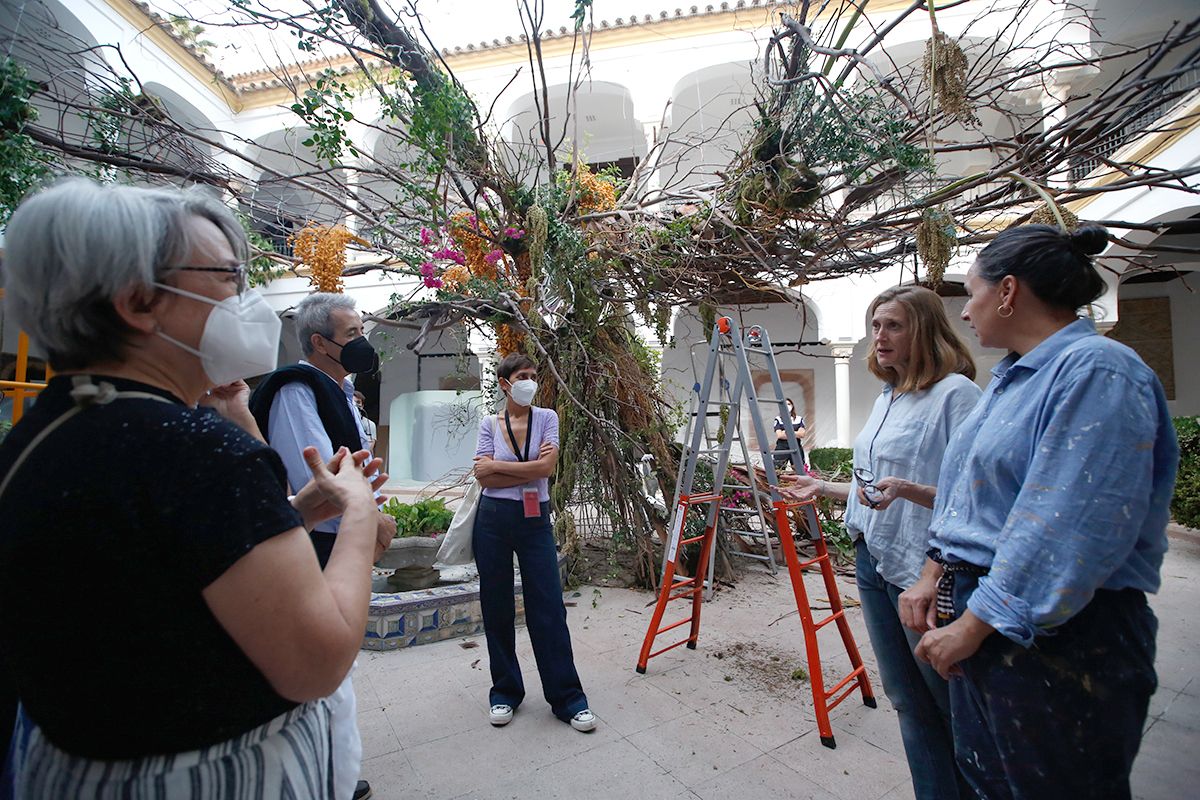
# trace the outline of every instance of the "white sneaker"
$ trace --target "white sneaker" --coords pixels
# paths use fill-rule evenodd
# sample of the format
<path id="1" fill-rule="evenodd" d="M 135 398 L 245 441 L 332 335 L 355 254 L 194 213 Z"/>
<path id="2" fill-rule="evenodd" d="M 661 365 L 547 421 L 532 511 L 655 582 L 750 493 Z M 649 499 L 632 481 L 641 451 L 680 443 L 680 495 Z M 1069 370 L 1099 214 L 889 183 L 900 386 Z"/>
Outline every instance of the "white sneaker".
<path id="1" fill-rule="evenodd" d="M 506 725 L 512 720 L 514 714 L 514 710 L 512 706 L 505 704 L 496 704 L 491 707 L 489 714 L 490 723 L 494 726 L 499 727 Z"/>
<path id="2" fill-rule="evenodd" d="M 595 715 L 588 709 L 584 709 L 573 716 L 570 721 L 571 726 L 575 729 L 582 732 L 589 732 L 595 729 L 597 722 Z"/>

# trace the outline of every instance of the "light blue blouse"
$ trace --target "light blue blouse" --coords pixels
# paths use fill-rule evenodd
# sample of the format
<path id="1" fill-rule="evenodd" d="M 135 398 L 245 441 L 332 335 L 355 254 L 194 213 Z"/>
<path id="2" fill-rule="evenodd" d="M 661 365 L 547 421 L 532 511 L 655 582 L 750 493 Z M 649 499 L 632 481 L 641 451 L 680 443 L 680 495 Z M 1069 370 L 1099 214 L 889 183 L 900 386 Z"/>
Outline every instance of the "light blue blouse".
<path id="1" fill-rule="evenodd" d="M 1022 357 L 1012 354 L 999 363 L 977 408 L 955 433 L 944 457 L 931 529 L 932 541 L 946 557 L 991 568 L 967 603 L 973 613 L 1013 641 L 1025 645 L 1076 615 L 1099 589 L 1136 589 L 1153 593 L 1160 585 L 1159 571 L 1167 544 L 1165 533 L 1179 452 L 1163 389 L 1156 376 L 1129 347 L 1097 334 L 1090 320 L 1080 319 L 1052 335 Z"/>
<path id="2" fill-rule="evenodd" d="M 960 374 L 951 374 L 927 389 L 909 393 L 896 394 L 890 385 L 885 385 L 865 426 L 854 442 L 854 467 L 870 469 L 878 480 L 891 475 L 926 485 L 937 484 L 942 457 L 952 432 L 969 414 L 980 397 L 980 389 L 971 380 Z M 880 577 L 904 590 L 916 582 L 923 566 L 928 548 L 928 527 L 933 515 L 931 510 L 907 501 L 894 501 L 887 509 L 874 510 L 858 501 L 855 481 L 848 501 L 845 522 L 853 537 L 864 536 L 868 549 L 876 560 Z"/>

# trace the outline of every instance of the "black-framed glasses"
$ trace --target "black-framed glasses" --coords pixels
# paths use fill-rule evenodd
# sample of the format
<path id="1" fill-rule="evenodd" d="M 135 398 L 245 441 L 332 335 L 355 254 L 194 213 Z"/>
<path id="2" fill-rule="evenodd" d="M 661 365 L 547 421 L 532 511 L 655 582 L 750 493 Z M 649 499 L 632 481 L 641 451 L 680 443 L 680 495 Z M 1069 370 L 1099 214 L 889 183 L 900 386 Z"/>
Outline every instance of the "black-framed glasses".
<path id="1" fill-rule="evenodd" d="M 853 475 L 857 483 L 861 486 L 871 508 L 875 508 L 878 503 L 878 499 L 882 497 L 882 491 L 875 485 L 876 477 L 873 471 L 868 468 L 862 467 L 853 468 Z"/>
<path id="2" fill-rule="evenodd" d="M 238 296 L 242 296 L 248 287 L 248 273 L 245 264 L 240 264 L 235 266 L 218 267 L 216 266 L 180 266 L 172 268 L 177 270 L 188 271 L 213 272 L 229 274 L 234 274 L 236 277 L 236 289 Z"/>

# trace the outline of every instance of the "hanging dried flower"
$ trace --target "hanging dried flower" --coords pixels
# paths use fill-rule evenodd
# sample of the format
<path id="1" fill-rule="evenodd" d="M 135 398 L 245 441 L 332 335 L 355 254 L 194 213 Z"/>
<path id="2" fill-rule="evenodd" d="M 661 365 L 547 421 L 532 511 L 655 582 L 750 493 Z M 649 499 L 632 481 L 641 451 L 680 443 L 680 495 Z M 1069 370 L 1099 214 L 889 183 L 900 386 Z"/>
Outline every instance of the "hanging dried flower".
<path id="1" fill-rule="evenodd" d="M 525 227 L 528 237 L 528 249 L 532 274 L 536 277 L 541 274 L 548 231 L 548 217 L 546 211 L 540 206 L 535 204 L 528 211 L 526 215 Z"/>
<path id="2" fill-rule="evenodd" d="M 522 351 L 525 337 L 524 333 L 507 324 L 498 324 L 496 328 L 497 354 L 502 358 L 513 353 Z"/>
<path id="3" fill-rule="evenodd" d="M 330 226 L 308 225 L 288 238 L 295 256 L 310 269 L 310 283 L 321 292 L 339 293 L 343 291 L 342 275 L 346 264 L 346 245 L 352 241 L 369 247 L 366 242 L 340 225 Z"/>
<path id="4" fill-rule="evenodd" d="M 926 270 L 926 280 L 932 289 L 940 285 L 950 260 L 957 248 L 957 239 L 954 219 L 948 212 L 939 208 L 926 208 L 922 214 L 922 218 L 915 231 L 918 253 Z"/>
<path id="5" fill-rule="evenodd" d="M 1048 204 L 1043 203 L 1034 210 L 1029 219 L 1029 224 L 1041 224 L 1059 228 L 1059 222 Z M 1076 230 L 1080 224 L 1078 216 L 1059 204 L 1058 209 L 1068 232 Z"/>
<path id="6" fill-rule="evenodd" d="M 927 83 L 936 98 L 940 108 L 946 115 L 964 125 L 973 127 L 978 125 L 979 121 L 966 96 L 966 81 L 969 64 L 965 55 L 957 43 L 939 31 L 927 41 L 923 61 L 923 71 Z"/>

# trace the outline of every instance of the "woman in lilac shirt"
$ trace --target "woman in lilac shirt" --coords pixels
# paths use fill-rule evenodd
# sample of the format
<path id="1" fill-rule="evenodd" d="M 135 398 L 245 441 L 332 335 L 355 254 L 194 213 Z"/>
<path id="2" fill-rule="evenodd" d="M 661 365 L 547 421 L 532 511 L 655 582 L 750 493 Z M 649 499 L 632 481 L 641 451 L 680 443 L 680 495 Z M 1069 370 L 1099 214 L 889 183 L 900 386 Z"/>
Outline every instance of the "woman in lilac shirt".
<path id="1" fill-rule="evenodd" d="M 536 364 L 525 355 L 513 354 L 503 359 L 497 368 L 498 383 L 506 398 L 502 412 L 481 419 L 474 470 L 475 477 L 483 488 L 473 534 L 473 546 L 480 579 L 480 596 L 492 678 L 490 720 L 497 727 L 508 724 L 524 697 L 524 684 L 516 653 L 513 555 L 517 557 L 521 572 L 526 622 L 546 699 L 556 717 L 580 731 L 589 732 L 597 726 L 574 665 L 559 572 L 557 552 L 549 515 L 548 479 L 558 464 L 558 419 L 555 411 L 531 405 L 537 391 Z"/>

